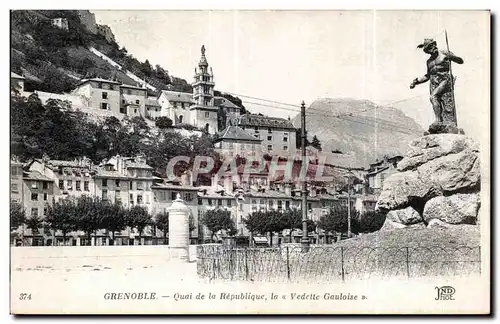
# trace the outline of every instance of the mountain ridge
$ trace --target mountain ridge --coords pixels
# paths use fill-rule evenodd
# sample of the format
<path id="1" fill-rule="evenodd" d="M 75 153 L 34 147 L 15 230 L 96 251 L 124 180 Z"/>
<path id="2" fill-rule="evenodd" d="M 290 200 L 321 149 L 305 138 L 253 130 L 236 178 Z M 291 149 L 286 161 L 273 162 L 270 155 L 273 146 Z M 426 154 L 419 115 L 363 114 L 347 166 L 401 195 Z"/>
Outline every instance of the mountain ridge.
<path id="1" fill-rule="evenodd" d="M 348 98 L 317 98 L 306 110 L 306 129 L 310 137 L 317 136 L 322 143 L 323 153 L 327 155 L 328 163 L 341 166 L 364 167 L 385 156 L 404 155 L 411 140 L 423 135 L 424 129 L 411 118 L 405 115 L 401 110 L 391 107 L 378 105 L 366 99 L 361 100 Z M 291 120 L 295 127 L 300 127 L 300 113 Z M 333 151 L 342 153 L 331 153 Z"/>

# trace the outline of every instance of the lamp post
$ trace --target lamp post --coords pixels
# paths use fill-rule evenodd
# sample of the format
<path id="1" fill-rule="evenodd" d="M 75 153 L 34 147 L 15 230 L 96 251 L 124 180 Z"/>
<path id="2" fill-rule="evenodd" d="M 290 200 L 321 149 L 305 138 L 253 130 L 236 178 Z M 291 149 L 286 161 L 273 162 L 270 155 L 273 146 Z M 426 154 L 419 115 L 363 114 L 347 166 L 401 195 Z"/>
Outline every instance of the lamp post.
<path id="1" fill-rule="evenodd" d="M 302 200 L 302 231 L 303 233 L 301 241 L 302 249 L 303 252 L 309 252 L 310 242 L 308 235 L 307 222 L 307 183 L 305 178 L 307 178 L 307 173 L 306 171 L 302 184 L 301 196 Z M 306 123 L 305 104 L 302 100 L 301 107 L 301 140 L 302 162 L 302 167 L 307 169 L 307 165 L 304 164 L 307 163 L 306 156 Z"/>

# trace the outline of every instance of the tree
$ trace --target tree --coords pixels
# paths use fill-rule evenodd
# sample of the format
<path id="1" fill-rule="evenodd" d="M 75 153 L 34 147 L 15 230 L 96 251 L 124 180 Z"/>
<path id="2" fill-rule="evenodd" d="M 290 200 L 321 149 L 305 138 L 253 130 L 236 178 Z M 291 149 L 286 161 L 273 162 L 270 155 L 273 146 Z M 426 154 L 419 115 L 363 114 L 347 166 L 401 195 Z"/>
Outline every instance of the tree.
<path id="1" fill-rule="evenodd" d="M 272 241 L 273 233 L 280 232 L 289 227 L 288 226 L 287 216 L 283 213 L 279 211 L 273 210 L 268 211 L 260 211 L 252 213 L 245 219 L 242 219 L 248 230 L 252 233 L 258 233 L 264 235 L 269 234 L 270 242 L 272 246 Z"/>
<path id="2" fill-rule="evenodd" d="M 196 227 L 193 215 L 191 213 L 189 216 L 189 231 L 190 233 L 196 229 Z"/>
<path id="3" fill-rule="evenodd" d="M 136 228 L 139 234 L 139 246 L 142 242 L 142 235 L 144 230 L 147 226 L 152 224 L 152 220 L 151 216 L 145 207 L 141 206 L 135 205 L 128 211 L 127 224 L 132 228 Z"/>
<path id="4" fill-rule="evenodd" d="M 367 211 L 362 213 L 359 219 L 359 232 L 364 233 L 368 233 L 380 230 L 385 222 L 386 217 L 385 213 L 380 212 L 376 211 Z"/>
<path id="5" fill-rule="evenodd" d="M 140 65 L 140 70 L 145 76 L 150 77 L 151 77 L 152 73 L 152 69 L 151 65 L 147 59 L 146 60 L 146 61 Z"/>
<path id="6" fill-rule="evenodd" d="M 120 203 L 106 203 L 102 205 L 104 210 L 102 221 L 102 228 L 108 230 L 111 234 L 110 245 L 114 245 L 115 241 L 115 232 L 124 230 L 126 226 L 126 220 L 125 218 L 126 212 L 123 207 Z"/>
<path id="7" fill-rule="evenodd" d="M 11 201 L 10 206 L 10 230 L 12 231 L 17 230 L 20 226 L 24 224 L 26 220 L 26 216 L 25 211 L 22 205 L 19 203 L 15 201 Z"/>
<path id="8" fill-rule="evenodd" d="M 226 111 L 223 106 L 220 106 L 218 109 L 217 115 L 218 131 L 221 131 L 225 129 L 226 128 L 227 120 L 227 115 Z"/>
<path id="9" fill-rule="evenodd" d="M 32 230 L 32 235 L 34 240 L 35 234 L 38 234 L 38 230 L 43 227 L 43 222 L 40 216 L 36 215 L 32 215 L 31 217 L 26 218 L 25 224 L 27 228 Z"/>
<path id="10" fill-rule="evenodd" d="M 72 200 L 68 199 L 63 199 L 53 203 L 52 206 L 48 206 L 46 218 L 46 223 L 54 232 L 58 230 L 62 231 L 63 239 L 63 245 L 65 245 L 67 233 L 72 231 L 76 229 L 75 221 L 74 216 L 76 212 L 76 205 Z"/>
<path id="11" fill-rule="evenodd" d="M 163 237 L 165 246 L 167 243 L 167 234 L 169 231 L 169 213 L 167 212 L 162 212 L 156 215 L 155 223 L 155 226 L 163 232 Z"/>
<path id="12" fill-rule="evenodd" d="M 328 214 L 321 217 L 317 224 L 318 227 L 322 229 L 328 233 L 333 233 L 337 232 L 346 233 L 348 230 L 348 213 L 347 206 L 337 206 L 332 208 Z M 351 230 L 354 234 L 359 232 L 359 218 L 357 210 L 351 210 Z"/>
<path id="13" fill-rule="evenodd" d="M 291 210 L 287 210 L 283 212 L 283 217 L 282 219 L 284 222 L 283 226 L 288 229 L 290 230 L 289 235 L 290 243 L 292 240 L 292 233 L 294 229 L 302 229 L 302 214 L 301 210 L 295 209 Z"/>
<path id="14" fill-rule="evenodd" d="M 309 144 L 313 147 L 320 151 L 322 150 L 320 141 L 319 140 L 316 135 L 314 135 L 311 143 Z"/>
<path id="15" fill-rule="evenodd" d="M 211 239 L 214 240 L 215 234 L 221 231 L 226 231 L 230 235 L 234 235 L 236 231 L 235 225 L 233 220 L 232 220 L 230 211 L 225 210 L 221 209 L 212 209 L 214 210 L 209 210 L 204 213 L 201 219 L 201 223 L 211 232 Z"/>
<path id="16" fill-rule="evenodd" d="M 91 245 L 94 245 L 95 242 L 91 240 L 91 234 L 102 228 L 103 214 L 104 210 L 102 200 L 97 197 L 82 196 L 77 199 L 76 203 L 75 222 L 77 229 L 81 230 L 85 232 L 87 236 L 87 238 Z"/>
<path id="17" fill-rule="evenodd" d="M 161 116 L 160 118 L 159 116 L 155 122 L 156 127 L 161 128 L 159 129 L 164 129 L 172 127 L 173 123 L 171 119 L 165 116 Z"/>

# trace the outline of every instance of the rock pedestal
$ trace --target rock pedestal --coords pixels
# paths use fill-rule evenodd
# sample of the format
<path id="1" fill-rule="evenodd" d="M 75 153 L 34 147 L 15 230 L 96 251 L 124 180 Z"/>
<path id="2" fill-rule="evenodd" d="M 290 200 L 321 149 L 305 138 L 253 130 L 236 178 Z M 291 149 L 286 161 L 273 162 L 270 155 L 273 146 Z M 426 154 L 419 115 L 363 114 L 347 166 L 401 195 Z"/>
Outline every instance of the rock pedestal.
<path id="1" fill-rule="evenodd" d="M 169 215 L 169 246 L 173 261 L 189 262 L 189 208 L 185 204 L 178 194 L 176 201 L 175 199 L 172 204 L 168 209 Z"/>
<path id="2" fill-rule="evenodd" d="M 377 204 L 376 209 L 387 213 L 385 228 L 395 228 L 411 226 L 421 223 L 425 225 L 439 221 L 446 224 L 476 224 L 480 206 L 479 192 L 480 188 L 480 173 L 479 146 L 470 138 L 460 134 L 447 134 L 426 135 L 413 141 L 407 153 L 397 166 L 398 172 L 387 178 Z"/>

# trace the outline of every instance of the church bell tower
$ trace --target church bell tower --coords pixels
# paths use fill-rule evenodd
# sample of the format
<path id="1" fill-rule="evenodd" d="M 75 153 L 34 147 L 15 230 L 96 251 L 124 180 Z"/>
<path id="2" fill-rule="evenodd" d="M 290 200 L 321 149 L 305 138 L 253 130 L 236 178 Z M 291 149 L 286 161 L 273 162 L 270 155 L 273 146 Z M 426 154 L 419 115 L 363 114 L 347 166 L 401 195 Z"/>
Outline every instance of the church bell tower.
<path id="1" fill-rule="evenodd" d="M 218 109 L 214 106 L 214 88 L 215 84 L 213 80 L 213 75 L 212 68 L 208 64 L 205 54 L 205 48 L 204 44 L 201 48 L 201 57 L 198 66 L 195 70 L 194 79 L 192 84 L 193 90 L 193 98 L 194 104 L 190 107 L 192 119 L 192 124 L 200 128 L 204 129 L 210 134 L 214 134 L 218 132 L 217 121 L 217 113 Z"/>

